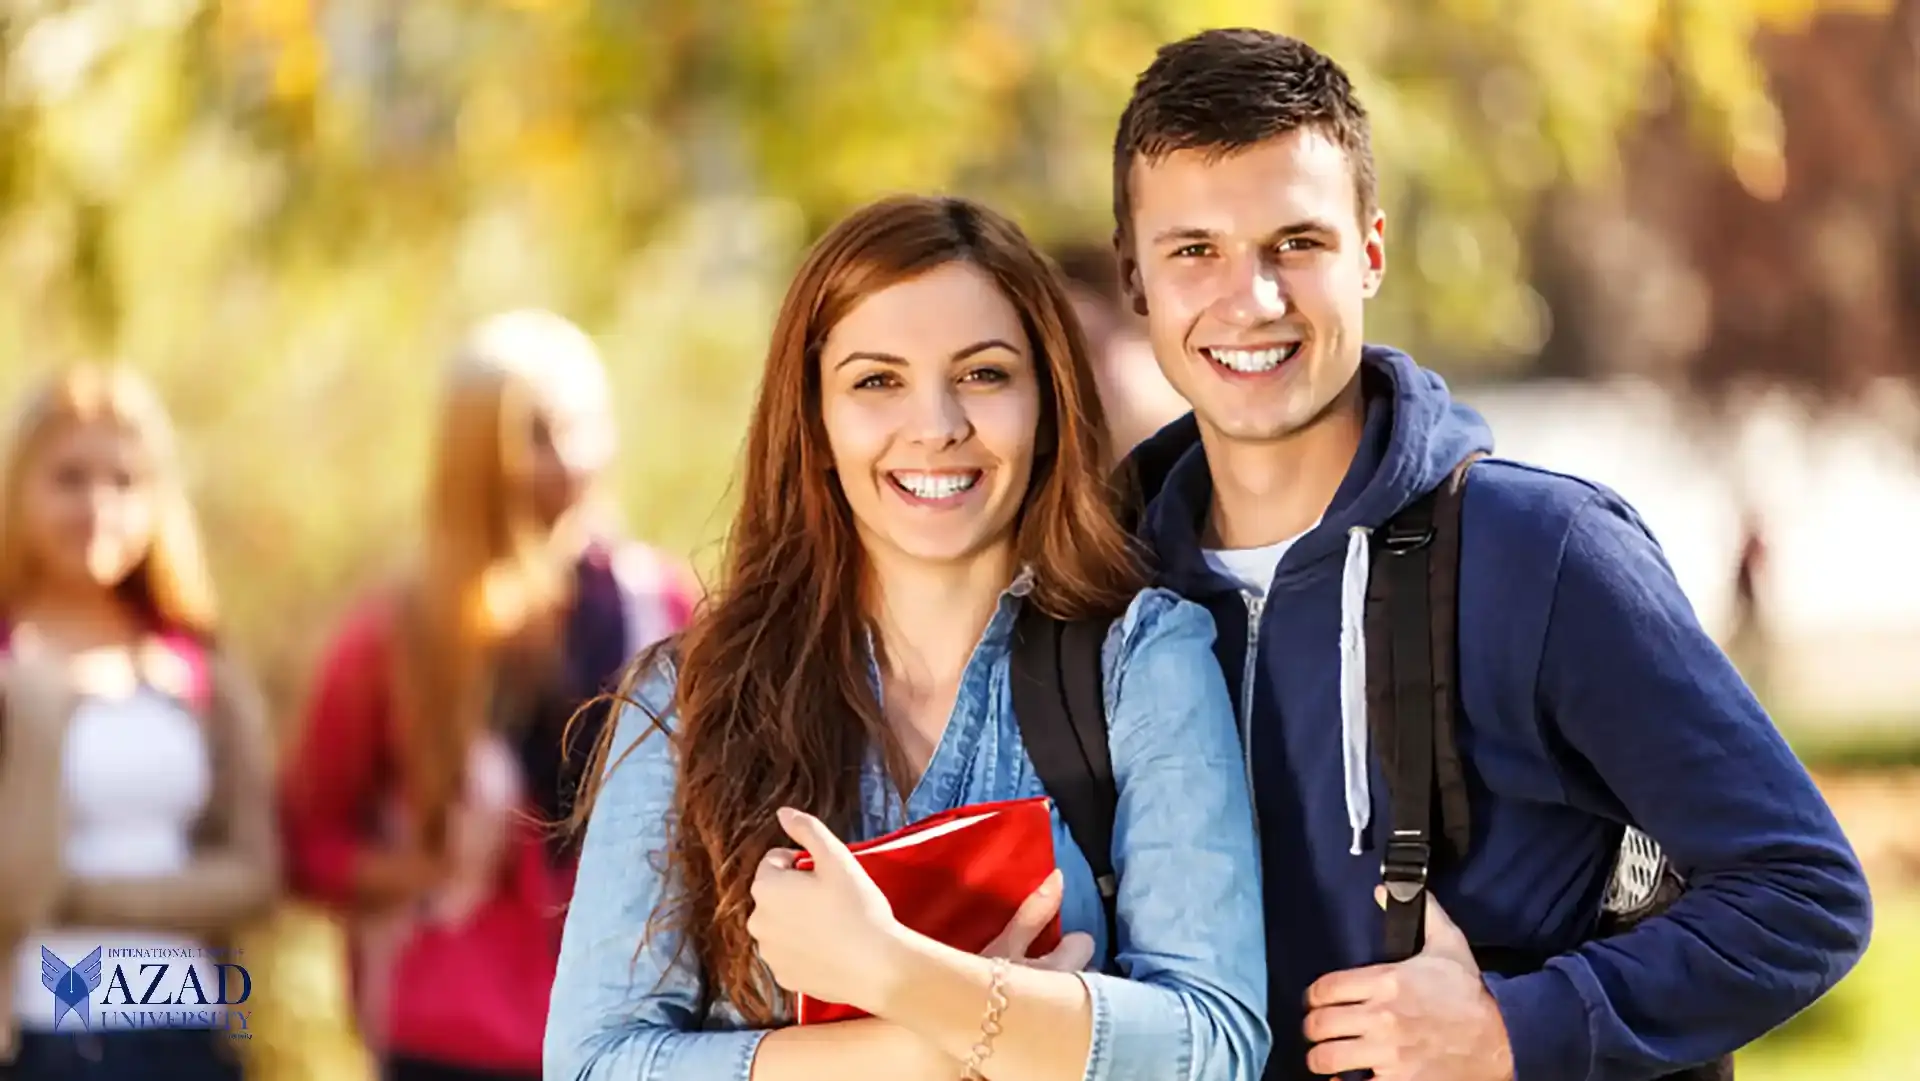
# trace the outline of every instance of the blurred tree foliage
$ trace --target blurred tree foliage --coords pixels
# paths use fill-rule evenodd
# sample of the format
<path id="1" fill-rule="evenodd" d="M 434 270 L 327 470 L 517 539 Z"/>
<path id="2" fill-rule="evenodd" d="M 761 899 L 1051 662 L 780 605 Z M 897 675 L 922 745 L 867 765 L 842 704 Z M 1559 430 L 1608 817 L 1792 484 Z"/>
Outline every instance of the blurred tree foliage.
<path id="1" fill-rule="evenodd" d="M 1756 29 L 1805 21 L 1819 0 L 1609 0 L 1605 3 L 1162 0 L 739 0 L 725 4 L 661 0 L 12 0 L 0 29 L 0 194 L 10 295 L 0 303 L 0 390 L 64 354 L 122 354 L 158 372 L 190 433 L 222 559 L 235 568 L 271 563 L 276 579 L 230 597 L 234 617 L 269 654 L 300 646 L 273 615 L 308 615 L 382 552 L 406 519 L 438 354 L 466 318 L 503 304 L 551 304 L 598 332 L 620 372 L 640 531 L 683 549 L 711 536 L 766 323 L 800 245 L 850 205 L 896 188 L 965 190 L 1004 205 L 1045 240 L 1108 232 L 1110 130 L 1133 79 L 1158 43 L 1207 25 L 1263 24 L 1303 34 L 1348 64 L 1375 113 L 1395 267 L 1374 330 L 1450 366 L 1510 364 L 1533 355 L 1545 333 L 1542 303 L 1525 282 L 1522 242 L 1535 193 L 1559 183 L 1606 181 L 1617 171 L 1615 134 L 1681 83 L 1701 145 L 1761 176 L 1778 165 L 1781 128 L 1747 45 Z"/>
<path id="2" fill-rule="evenodd" d="M 1738 410 L 1751 393 L 1784 385 L 1799 391 L 1810 406 L 1841 406 L 1899 424 L 1901 394 L 1881 394 L 1891 379 L 1920 377 L 1920 92 L 1920 0 L 1900 0 L 1884 15 L 1825 12 L 1803 28 L 1758 34 L 1756 50 L 1782 118 L 1784 154 L 1768 161 L 1717 158 L 1695 143 L 1674 108 L 1650 117 L 1623 138 L 1624 183 L 1610 188 L 1556 189 L 1544 202 L 1534 230 L 1529 276 L 1551 303 L 1556 322 L 1538 369 L 1578 377 L 1630 371 L 1678 377 L 1701 406 Z"/>
<path id="3" fill-rule="evenodd" d="M 1323 45 L 1351 68 L 1375 114 L 1395 266 L 1374 331 L 1450 366 L 1509 364 L 1532 356 L 1545 334 L 1544 306 L 1526 280 L 1523 242 L 1536 192 L 1618 179 L 1617 133 L 1682 90 L 1698 143 L 1762 186 L 1782 167 L 1781 125 L 1747 45 L 1758 27 L 1792 27 L 1815 13 L 1818 0 L 1621 0 L 1583 5 L 1451 0 L 1429 4 L 974 0 L 695 3 L 640 0 L 235 0 L 14 0 L 1 26 L 0 251 L 12 287 L 0 305 L 0 391 L 63 355 L 120 354 L 158 372 L 188 431 L 223 566 L 276 571 L 228 600 L 249 644 L 281 662 L 305 646 L 315 609 L 384 552 L 409 511 L 438 354 L 467 318 L 505 304 L 551 304 L 597 331 L 620 373 L 640 531 L 682 549 L 713 536 L 764 329 L 791 261 L 809 236 L 858 201 L 899 188 L 964 190 L 1005 205 L 1043 239 L 1107 232 L 1111 124 L 1155 44 L 1208 24 L 1285 27 Z"/>
<path id="4" fill-rule="evenodd" d="M 296 702 L 304 661 L 339 604 L 406 536 L 440 356 L 468 319 L 505 305 L 551 305 L 597 334 L 615 369 L 627 450 L 623 481 L 637 534 L 695 554 L 724 525 L 724 495 L 771 315 L 799 249 L 822 226 L 857 202 L 896 189 L 966 191 L 1003 205 L 1046 241 L 1108 233 L 1111 129 L 1134 78 L 1159 43 L 1209 25 L 1263 25 L 1302 34 L 1347 64 L 1374 112 L 1395 266 L 1373 330 L 1448 365 L 1511 365 L 1532 356 L 1546 334 L 1542 303 L 1527 283 L 1524 239 L 1538 192 L 1618 181 L 1617 133 L 1681 98 L 1688 138 L 1762 187 L 1780 170 L 1783 131 L 1748 44 L 1759 29 L 1792 30 L 1824 6 L 1817 0 L 1430 0 L 729 0 L 11 0 L 0 9 L 0 264 L 0 402 L 53 363 L 73 356 L 120 355 L 156 374 L 183 427 L 236 646 L 258 663 L 279 703 Z M 286 997 L 330 995 L 327 973 L 289 968 L 272 976 Z"/>

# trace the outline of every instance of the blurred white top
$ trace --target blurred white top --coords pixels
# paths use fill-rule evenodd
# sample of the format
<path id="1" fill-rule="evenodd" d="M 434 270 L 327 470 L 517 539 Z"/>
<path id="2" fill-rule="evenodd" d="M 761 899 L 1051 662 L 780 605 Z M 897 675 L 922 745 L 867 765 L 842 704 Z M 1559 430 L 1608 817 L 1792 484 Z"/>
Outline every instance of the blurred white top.
<path id="1" fill-rule="evenodd" d="M 63 750 L 64 794 L 68 804 L 64 850 L 67 874 L 88 879 L 133 879 L 181 873 L 193 858 L 192 834 L 211 797 L 212 767 L 209 748 L 199 722 L 173 699 L 145 686 L 126 699 L 84 698 L 70 719 Z M 198 955 L 203 944 L 184 936 L 124 928 L 62 928 L 27 936 L 16 958 L 15 1014 L 25 1029 L 52 1030 L 56 1002 L 42 982 L 41 946 L 49 948 L 67 965 L 77 965 L 96 948 L 195 950 L 197 974 L 210 997 L 219 985 L 211 960 Z M 185 958 L 123 959 L 131 995 L 138 1002 L 158 968 L 141 973 L 141 963 L 171 965 L 153 1001 L 179 992 Z M 100 1028 L 100 1010 L 117 960 L 104 960 L 101 984 L 94 992 L 89 1016 L 96 1031 Z M 71 1013 L 61 1019 L 59 1031 L 80 1031 L 79 1021 Z M 127 1009 L 116 996 L 114 1011 Z"/>

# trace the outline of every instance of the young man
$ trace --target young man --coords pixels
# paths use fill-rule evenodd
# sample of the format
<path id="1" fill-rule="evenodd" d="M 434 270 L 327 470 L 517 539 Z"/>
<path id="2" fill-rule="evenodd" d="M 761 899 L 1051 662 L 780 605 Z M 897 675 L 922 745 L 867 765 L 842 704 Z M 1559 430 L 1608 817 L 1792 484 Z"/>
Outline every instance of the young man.
<path id="1" fill-rule="evenodd" d="M 1162 370 L 1193 409 L 1133 454 L 1148 498 L 1141 525 L 1169 585 L 1212 609 L 1219 627 L 1218 655 L 1237 696 L 1262 835 L 1276 1079 L 1374 1069 L 1378 1078 L 1429 1081 L 1624 1081 L 1655 1077 L 1730 1053 L 1809 1005 L 1854 966 L 1870 935 L 1870 898 L 1856 857 L 1810 778 L 1723 654 L 1702 630 L 1656 544 L 1632 509 L 1604 487 L 1492 458 L 1471 466 L 1461 513 L 1457 652 L 1459 736 L 1473 837 L 1464 862 L 1435 865 L 1421 953 L 1383 965 L 1381 883 L 1389 794 L 1368 740 L 1362 615 L 1371 531 L 1448 479 L 1462 459 L 1493 448 L 1487 425 L 1405 354 L 1362 344 L 1363 305 L 1381 286 L 1387 252 L 1364 111 L 1341 68 L 1299 41 L 1265 32 L 1210 31 L 1166 47 L 1139 80 L 1116 136 L 1116 249 Z M 1650 833 L 1689 881 L 1671 909 L 1614 938 L 1592 936 L 1625 823 Z M 1508 977 L 1483 973 L 1473 951 L 1526 951 L 1545 962 Z"/>

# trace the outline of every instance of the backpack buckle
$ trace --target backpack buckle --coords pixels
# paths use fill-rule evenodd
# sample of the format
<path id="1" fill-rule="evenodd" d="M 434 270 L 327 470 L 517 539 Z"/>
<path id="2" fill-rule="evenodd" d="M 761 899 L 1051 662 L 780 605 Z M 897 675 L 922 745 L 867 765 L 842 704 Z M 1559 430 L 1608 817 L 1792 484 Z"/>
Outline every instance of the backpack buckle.
<path id="1" fill-rule="evenodd" d="M 1382 880 L 1390 896 L 1402 903 L 1408 903 L 1416 899 L 1426 889 L 1433 847 L 1426 839 L 1414 836 L 1391 838 L 1384 846 L 1381 873 Z"/>
<path id="2" fill-rule="evenodd" d="M 1383 539 L 1383 545 L 1387 551 L 1393 554 L 1401 554 L 1424 547 L 1432 542 L 1435 536 L 1435 530 L 1432 526 L 1412 527 L 1397 523 L 1387 525 Z"/>

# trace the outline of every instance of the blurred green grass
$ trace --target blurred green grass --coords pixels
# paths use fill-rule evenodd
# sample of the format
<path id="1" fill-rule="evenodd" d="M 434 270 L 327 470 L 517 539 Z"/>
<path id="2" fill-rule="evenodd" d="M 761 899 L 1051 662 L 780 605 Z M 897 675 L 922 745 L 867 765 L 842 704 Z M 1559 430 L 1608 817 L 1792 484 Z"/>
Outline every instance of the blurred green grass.
<path id="1" fill-rule="evenodd" d="M 1878 714 L 1841 717 L 1814 717 L 1775 713 L 1776 723 L 1803 762 L 1817 773 L 1879 772 L 1920 768 L 1920 714 L 1897 709 Z"/>
<path id="2" fill-rule="evenodd" d="M 1736 1057 L 1738 1081 L 1823 1081 L 1828 1078 L 1868 1078 L 1904 1081 L 1920 1079 L 1920 945 L 1920 893 L 1910 889 L 1894 896 L 1876 898 L 1876 930 L 1869 950 L 1857 968 L 1829 995 Z"/>
<path id="3" fill-rule="evenodd" d="M 1838 1077 L 1920 1081 L 1920 885 L 1886 874 L 1875 882 L 1875 932 L 1863 961 L 1831 993 L 1736 1057 L 1738 1081 L 1818 1081 Z M 1901 709 L 1870 716 L 1820 717 L 1776 713 L 1776 721 L 1804 762 L 1823 779 L 1892 777 L 1920 767 L 1920 716 Z M 1872 821 L 1847 821 L 1849 831 L 1858 845 L 1889 825 L 1878 818 L 1901 812 L 1898 803 L 1871 814 Z"/>
<path id="4" fill-rule="evenodd" d="M 1859 966 L 1828 995 L 1736 1057 L 1739 1081 L 1815 1081 L 1831 1077 L 1863 1077 L 1905 1081 L 1920 1079 L 1920 961 L 1920 887 L 1885 876 L 1875 883 L 1876 924 L 1873 940 Z M 1920 768 L 1920 717 L 1904 709 L 1874 715 L 1838 717 L 1805 716 L 1776 712 L 1776 721 L 1804 762 L 1821 778 L 1882 777 Z M 1864 831 L 1879 831 L 1886 823 L 1856 821 L 1847 823 L 1858 844 Z"/>

